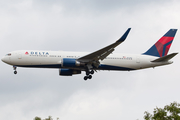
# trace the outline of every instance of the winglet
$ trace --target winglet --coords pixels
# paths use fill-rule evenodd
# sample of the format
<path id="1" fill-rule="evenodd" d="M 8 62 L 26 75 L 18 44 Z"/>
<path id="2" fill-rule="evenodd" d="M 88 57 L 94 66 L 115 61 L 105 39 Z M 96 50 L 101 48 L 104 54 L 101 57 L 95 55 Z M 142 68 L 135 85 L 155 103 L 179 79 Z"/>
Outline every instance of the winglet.
<path id="1" fill-rule="evenodd" d="M 129 33 L 131 29 L 132 28 L 128 28 L 128 29 L 121 38 L 116 41 L 119 42 L 123 42 L 125 40 Z"/>

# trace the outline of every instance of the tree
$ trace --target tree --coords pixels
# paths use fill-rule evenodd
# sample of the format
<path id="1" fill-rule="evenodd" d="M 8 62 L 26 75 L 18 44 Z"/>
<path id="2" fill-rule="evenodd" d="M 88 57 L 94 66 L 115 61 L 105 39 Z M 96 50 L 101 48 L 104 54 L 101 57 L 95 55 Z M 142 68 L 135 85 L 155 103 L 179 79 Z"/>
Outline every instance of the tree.
<path id="1" fill-rule="evenodd" d="M 34 120 L 41 120 L 41 118 L 39 117 L 35 117 Z"/>
<path id="2" fill-rule="evenodd" d="M 152 116 L 151 114 L 146 111 L 145 111 L 144 115 L 145 113 L 144 119 L 147 120 L 151 120 Z"/>
<path id="3" fill-rule="evenodd" d="M 51 116 L 49 116 L 49 117 L 44 120 L 53 120 Z"/>
<path id="4" fill-rule="evenodd" d="M 171 103 L 170 105 L 166 105 L 164 108 L 160 108 L 156 107 L 153 112 L 153 115 L 146 111 L 143 113 L 145 114 L 144 117 L 145 120 L 180 120 L 180 104 L 176 102 Z"/>

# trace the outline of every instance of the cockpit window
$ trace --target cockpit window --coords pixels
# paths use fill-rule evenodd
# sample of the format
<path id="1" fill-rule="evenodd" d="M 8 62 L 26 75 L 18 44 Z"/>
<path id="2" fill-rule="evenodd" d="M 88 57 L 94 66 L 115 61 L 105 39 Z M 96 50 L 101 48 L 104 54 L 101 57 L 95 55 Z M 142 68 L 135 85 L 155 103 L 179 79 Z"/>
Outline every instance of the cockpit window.
<path id="1" fill-rule="evenodd" d="M 7 53 L 9 54 L 6 54 L 6 56 L 11 56 L 11 53 Z"/>

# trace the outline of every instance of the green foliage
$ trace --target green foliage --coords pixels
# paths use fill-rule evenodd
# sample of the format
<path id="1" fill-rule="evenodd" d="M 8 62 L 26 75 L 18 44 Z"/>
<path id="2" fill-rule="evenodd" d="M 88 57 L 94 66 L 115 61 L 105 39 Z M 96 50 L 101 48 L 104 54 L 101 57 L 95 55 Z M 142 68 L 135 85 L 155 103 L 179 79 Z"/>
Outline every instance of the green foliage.
<path id="1" fill-rule="evenodd" d="M 39 117 L 35 117 L 34 120 L 41 120 L 41 118 Z"/>
<path id="2" fill-rule="evenodd" d="M 49 116 L 49 117 L 44 120 L 53 120 L 51 116 Z"/>
<path id="3" fill-rule="evenodd" d="M 53 120 L 51 116 L 47 117 L 49 118 L 42 119 L 39 117 L 35 117 L 34 120 Z M 59 119 L 58 117 L 57 120 Z"/>
<path id="4" fill-rule="evenodd" d="M 173 103 L 171 103 L 168 107 L 168 105 L 164 107 L 165 110 L 169 112 L 170 115 L 168 117 L 169 119 L 180 120 L 180 114 L 179 116 L 180 112 L 180 104 L 176 102 Z"/>
<path id="5" fill-rule="evenodd" d="M 153 112 L 153 115 L 146 111 L 145 111 L 144 115 L 145 113 L 144 118 L 146 120 L 180 120 L 180 104 L 176 102 L 171 103 L 170 105 L 166 105 L 164 108 L 160 108 L 156 107 Z"/>
<path id="6" fill-rule="evenodd" d="M 152 116 L 151 114 L 146 111 L 143 113 L 145 114 L 144 119 L 147 120 L 151 120 Z"/>

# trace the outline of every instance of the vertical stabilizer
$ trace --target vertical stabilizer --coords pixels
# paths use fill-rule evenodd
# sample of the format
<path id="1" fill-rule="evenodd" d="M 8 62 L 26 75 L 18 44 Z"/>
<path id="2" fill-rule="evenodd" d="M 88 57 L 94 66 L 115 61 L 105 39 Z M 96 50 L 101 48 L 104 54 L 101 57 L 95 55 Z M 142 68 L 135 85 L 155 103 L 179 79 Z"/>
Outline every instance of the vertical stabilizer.
<path id="1" fill-rule="evenodd" d="M 177 31 L 177 29 L 170 29 L 167 33 L 156 42 L 148 51 L 143 54 L 154 56 L 161 57 L 166 56 L 170 48 L 175 35 Z"/>

